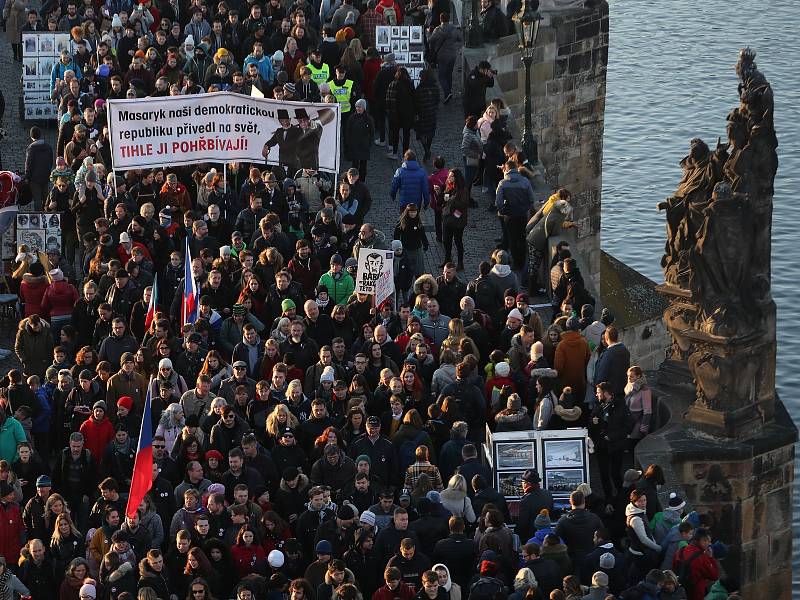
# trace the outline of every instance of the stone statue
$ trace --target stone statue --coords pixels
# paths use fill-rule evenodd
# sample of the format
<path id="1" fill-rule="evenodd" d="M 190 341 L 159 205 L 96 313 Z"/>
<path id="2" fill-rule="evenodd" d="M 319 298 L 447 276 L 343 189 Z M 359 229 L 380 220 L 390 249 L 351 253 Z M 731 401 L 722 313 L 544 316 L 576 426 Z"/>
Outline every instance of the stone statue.
<path id="1" fill-rule="evenodd" d="M 727 116 L 726 143 L 719 139 L 713 152 L 703 140 L 692 139 L 689 153 L 681 162 L 684 174 L 674 194 L 657 206 L 666 212 L 667 239 L 662 264 L 666 284 L 659 288 L 670 300 L 663 319 L 673 338 L 673 359 L 686 360 L 697 390 L 697 401 L 690 411 L 699 423 L 712 424 L 724 435 L 737 435 L 756 422 L 772 418 L 774 399 L 775 331 L 775 306 L 770 293 L 771 224 L 773 187 L 777 164 L 777 139 L 773 123 L 774 101 L 772 88 L 755 64 L 755 52 L 748 48 L 741 49 L 737 66 L 739 104 Z"/>

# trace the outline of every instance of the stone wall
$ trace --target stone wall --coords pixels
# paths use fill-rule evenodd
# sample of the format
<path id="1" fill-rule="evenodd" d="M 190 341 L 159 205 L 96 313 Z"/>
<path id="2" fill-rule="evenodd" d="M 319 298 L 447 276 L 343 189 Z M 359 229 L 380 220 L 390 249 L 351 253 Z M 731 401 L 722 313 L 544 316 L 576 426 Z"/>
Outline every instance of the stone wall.
<path id="1" fill-rule="evenodd" d="M 534 133 L 538 142 L 539 158 L 546 171 L 550 188 L 565 187 L 572 192 L 578 236 L 578 249 L 585 257 L 590 269 L 585 274 L 590 276 L 596 289 L 600 288 L 600 218 L 606 73 L 609 37 L 608 3 L 604 1 L 595 8 L 543 12 L 531 71 Z M 524 123 L 524 90 L 525 74 L 515 36 L 509 36 L 498 43 L 489 59 L 499 72 L 498 84 L 521 129 Z"/>

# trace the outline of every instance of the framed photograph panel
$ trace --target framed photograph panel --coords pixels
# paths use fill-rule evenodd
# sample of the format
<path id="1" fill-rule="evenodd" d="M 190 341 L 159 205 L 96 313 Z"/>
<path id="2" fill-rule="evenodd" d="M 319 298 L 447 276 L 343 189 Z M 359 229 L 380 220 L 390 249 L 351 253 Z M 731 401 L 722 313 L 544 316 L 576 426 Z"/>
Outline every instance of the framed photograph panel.
<path id="1" fill-rule="evenodd" d="M 545 471 L 545 487 L 551 492 L 555 494 L 569 494 L 577 489 L 580 484 L 584 482 L 584 469 L 551 469 Z"/>
<path id="2" fill-rule="evenodd" d="M 496 448 L 496 453 L 497 461 L 496 468 L 499 470 L 525 470 L 534 467 L 536 462 L 535 458 L 535 444 L 528 441 L 512 442 L 497 443 Z"/>
<path id="3" fill-rule="evenodd" d="M 581 439 L 565 439 L 563 440 L 544 440 L 544 468 L 584 468 L 584 441 Z"/>
<path id="4" fill-rule="evenodd" d="M 497 490 L 507 498 L 514 499 L 518 499 L 523 495 L 522 478 L 524 471 L 511 471 L 507 472 L 497 472 Z"/>

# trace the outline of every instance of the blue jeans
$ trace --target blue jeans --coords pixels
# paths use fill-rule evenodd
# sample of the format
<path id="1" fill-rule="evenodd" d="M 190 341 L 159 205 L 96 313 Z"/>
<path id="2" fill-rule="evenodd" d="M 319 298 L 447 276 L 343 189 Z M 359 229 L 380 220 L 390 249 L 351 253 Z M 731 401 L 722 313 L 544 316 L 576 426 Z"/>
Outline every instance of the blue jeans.
<path id="1" fill-rule="evenodd" d="M 471 198 L 472 183 L 474 179 L 477 172 L 477 166 L 468 165 L 465 157 L 464 162 L 464 176 L 467 188 L 467 197 Z"/>
<path id="2" fill-rule="evenodd" d="M 437 66 L 439 83 L 444 97 L 448 96 L 452 91 L 452 86 L 453 72 L 456 58 L 455 57 L 442 60 L 440 59 Z"/>

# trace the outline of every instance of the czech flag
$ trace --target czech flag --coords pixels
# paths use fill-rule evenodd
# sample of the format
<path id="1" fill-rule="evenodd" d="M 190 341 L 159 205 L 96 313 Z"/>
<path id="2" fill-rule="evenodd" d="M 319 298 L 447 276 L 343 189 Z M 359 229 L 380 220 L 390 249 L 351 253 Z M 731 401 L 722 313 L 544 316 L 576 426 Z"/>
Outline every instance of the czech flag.
<path id="1" fill-rule="evenodd" d="M 142 419 L 130 490 L 126 510 L 126 515 L 132 518 L 137 511 L 144 497 L 152 486 L 152 473 L 153 463 L 152 440 L 151 403 L 150 385 L 148 389 L 145 402 Z"/>
<path id="2" fill-rule="evenodd" d="M 147 311 L 145 319 L 145 330 L 149 329 L 154 318 L 155 314 L 157 310 L 158 299 L 157 282 L 158 276 L 154 277 L 150 302 L 149 302 Z"/>
<path id="3" fill-rule="evenodd" d="M 181 327 L 187 323 L 194 324 L 198 318 L 199 308 L 199 300 L 197 286 L 196 282 L 192 274 L 191 265 L 191 257 L 188 236 L 185 243 L 185 258 L 184 281 L 184 287 L 182 303 L 182 316 Z"/>

